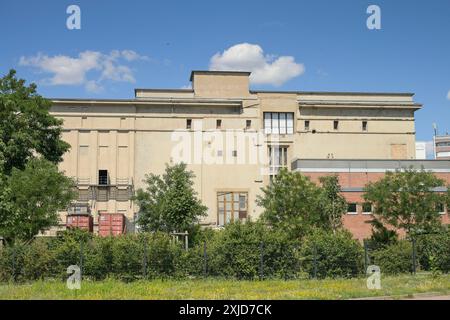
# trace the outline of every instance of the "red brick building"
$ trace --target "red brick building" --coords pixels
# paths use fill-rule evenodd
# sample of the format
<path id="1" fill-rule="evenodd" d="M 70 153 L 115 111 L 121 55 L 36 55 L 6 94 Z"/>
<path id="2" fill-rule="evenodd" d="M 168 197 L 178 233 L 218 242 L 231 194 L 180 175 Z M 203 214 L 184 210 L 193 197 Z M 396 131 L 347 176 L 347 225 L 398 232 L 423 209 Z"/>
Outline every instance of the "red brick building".
<path id="1" fill-rule="evenodd" d="M 333 174 L 337 174 L 342 188 L 342 192 L 349 204 L 349 211 L 344 217 L 344 226 L 353 233 L 356 238 L 361 240 L 370 237 L 371 231 L 371 226 L 368 222 L 372 217 L 370 206 L 364 204 L 363 195 L 363 188 L 369 182 L 377 181 L 383 177 L 387 171 L 394 171 L 397 169 L 412 167 L 418 169 L 424 168 L 425 170 L 430 171 L 450 185 L 450 160 L 356 160 L 312 159 L 297 159 L 292 162 L 292 170 L 300 172 L 305 175 L 310 177 L 312 181 L 318 182 L 319 177 Z M 450 223 L 449 212 L 449 208 L 444 208 L 444 212 L 442 212 L 442 218 L 444 223 Z M 434 192 L 447 192 L 446 185 L 441 188 L 437 188 Z"/>

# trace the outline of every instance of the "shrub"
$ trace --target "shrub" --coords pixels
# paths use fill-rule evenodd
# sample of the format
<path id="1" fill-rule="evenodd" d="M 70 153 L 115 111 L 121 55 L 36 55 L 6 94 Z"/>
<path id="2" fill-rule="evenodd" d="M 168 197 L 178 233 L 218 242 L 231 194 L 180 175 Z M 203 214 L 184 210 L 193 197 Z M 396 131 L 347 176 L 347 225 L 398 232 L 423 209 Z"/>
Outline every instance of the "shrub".
<path id="1" fill-rule="evenodd" d="M 22 243 L 18 243 L 13 246 L 7 246 L 3 248 L 0 252 L 0 281 L 7 282 L 15 280 L 22 280 L 22 269 L 24 257 L 24 251 L 26 250 L 26 246 Z"/>
<path id="2" fill-rule="evenodd" d="M 393 274 L 406 273 L 411 272 L 412 268 L 412 245 L 410 241 L 402 240 L 397 243 L 385 247 L 377 250 L 372 253 L 373 259 L 373 264 L 378 265 L 380 268 L 382 274 Z"/>
<path id="3" fill-rule="evenodd" d="M 58 277 L 64 280 L 67 278 L 67 268 L 72 265 L 77 265 L 81 267 L 81 262 L 85 262 L 84 256 L 86 249 L 86 244 L 93 239 L 92 235 L 86 231 L 75 229 L 68 230 L 61 233 L 49 243 L 49 250 L 54 251 L 54 269 L 53 267 L 54 276 Z M 83 260 L 81 254 L 83 250 Z"/>
<path id="4" fill-rule="evenodd" d="M 435 234 L 431 234 L 418 236 L 416 241 L 417 247 L 417 253 L 422 269 L 429 271 L 435 270 L 439 270 L 443 272 L 450 272 L 450 232 L 442 232 Z"/>
<path id="5" fill-rule="evenodd" d="M 36 280 L 45 278 L 50 277 L 55 274 L 54 253 L 52 250 L 49 250 L 49 239 L 37 239 L 29 245 L 25 246 L 23 252 L 23 256 L 21 274 L 23 280 Z"/>
<path id="6" fill-rule="evenodd" d="M 217 233 L 208 246 L 208 263 L 209 275 L 234 278 L 239 279 L 254 279 L 260 276 L 261 256 L 261 242 L 262 244 L 263 272 L 263 277 L 273 277 L 277 276 L 288 277 L 295 275 L 298 264 L 296 258 L 294 247 L 287 237 L 280 232 L 273 231 L 260 222 L 253 222 L 249 221 L 245 223 L 239 222 L 228 224 L 223 231 Z"/>
<path id="7" fill-rule="evenodd" d="M 339 231 L 332 233 L 321 230 L 316 230 L 309 235 L 305 237 L 300 250 L 302 261 L 301 265 L 303 270 L 311 276 L 315 273 L 318 278 L 333 277 L 354 277 L 361 273 L 363 269 L 363 249 L 360 243 L 352 238 L 352 234 L 345 230 Z"/>

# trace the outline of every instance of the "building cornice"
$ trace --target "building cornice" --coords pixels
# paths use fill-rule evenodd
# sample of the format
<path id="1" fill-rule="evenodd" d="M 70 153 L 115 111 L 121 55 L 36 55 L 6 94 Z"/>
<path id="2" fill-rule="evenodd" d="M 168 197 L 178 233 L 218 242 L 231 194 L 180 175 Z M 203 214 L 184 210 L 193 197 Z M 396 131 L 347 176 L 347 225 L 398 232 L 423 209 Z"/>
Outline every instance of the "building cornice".
<path id="1" fill-rule="evenodd" d="M 242 107 L 242 100 L 220 99 L 201 99 L 197 98 L 193 99 L 163 98 L 140 98 L 138 99 L 65 99 L 51 99 L 54 105 L 92 105 L 90 106 L 97 105 L 99 106 L 104 105 L 130 105 L 134 106 L 157 105 L 168 105 L 197 106 L 206 105 L 211 106 Z"/>

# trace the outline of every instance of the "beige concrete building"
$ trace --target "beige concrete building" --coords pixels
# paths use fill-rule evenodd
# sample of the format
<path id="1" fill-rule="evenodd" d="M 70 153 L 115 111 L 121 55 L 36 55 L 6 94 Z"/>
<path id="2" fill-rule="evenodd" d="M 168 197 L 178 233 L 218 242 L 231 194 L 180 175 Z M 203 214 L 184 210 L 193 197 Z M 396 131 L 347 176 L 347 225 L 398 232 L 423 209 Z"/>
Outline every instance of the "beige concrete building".
<path id="1" fill-rule="evenodd" d="M 450 135 L 446 134 L 447 135 L 440 135 L 434 136 L 435 159 L 440 160 L 450 160 Z"/>
<path id="2" fill-rule="evenodd" d="M 257 218 L 261 211 L 254 202 L 261 189 L 281 166 L 289 167 L 294 159 L 415 159 L 415 135 L 414 112 L 422 106 L 414 102 L 412 93 L 373 93 L 254 91 L 249 89 L 249 72 L 193 71 L 191 75 L 192 90 L 166 89 L 135 89 L 135 98 L 126 100 L 54 99 L 52 114 L 64 120 L 64 139 L 73 147 L 65 156 L 61 169 L 78 181 L 79 201 L 88 204 L 96 222 L 98 213 L 123 213 L 127 218 L 128 230 L 132 230 L 137 207 L 130 199 L 134 190 L 143 187 L 142 181 L 147 173 L 162 174 L 166 164 L 183 160 L 195 174 L 195 187 L 202 201 L 210 210 L 202 223 L 215 226 L 236 219 Z M 62 225 L 66 221 L 62 214 Z"/>

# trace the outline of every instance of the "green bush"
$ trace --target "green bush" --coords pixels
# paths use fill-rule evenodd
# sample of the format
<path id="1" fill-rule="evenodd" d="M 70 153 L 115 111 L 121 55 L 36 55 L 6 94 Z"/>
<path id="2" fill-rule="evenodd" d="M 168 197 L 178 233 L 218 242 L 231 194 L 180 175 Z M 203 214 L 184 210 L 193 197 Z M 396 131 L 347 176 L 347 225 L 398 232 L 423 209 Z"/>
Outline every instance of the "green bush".
<path id="1" fill-rule="evenodd" d="M 304 238 L 300 251 L 302 269 L 311 276 L 315 274 L 318 278 L 335 277 L 354 277 L 363 272 L 363 249 L 360 243 L 352 238 L 351 233 L 345 230 L 333 233 L 320 230 L 316 230 Z"/>
<path id="2" fill-rule="evenodd" d="M 406 240 L 401 240 L 396 243 L 377 250 L 372 253 L 373 260 L 373 264 L 379 266 L 382 274 L 394 274 L 407 273 L 412 271 L 412 245 L 410 241 Z M 419 267 L 417 263 L 417 268 Z"/>
<path id="3" fill-rule="evenodd" d="M 72 265 L 77 265 L 81 267 L 81 263 L 85 263 L 84 255 L 86 254 L 87 243 L 93 240 L 93 236 L 86 231 L 76 229 L 68 230 L 61 233 L 49 243 L 49 250 L 52 250 L 54 255 L 54 269 L 53 267 L 54 276 L 63 279 L 67 279 L 67 268 Z M 81 257 L 83 252 L 83 260 Z"/>
<path id="4" fill-rule="evenodd" d="M 416 242 L 418 259 L 419 259 L 421 267 L 424 270 L 430 271 L 437 270 L 444 272 L 450 272 L 450 232 L 446 231 L 435 234 L 431 234 L 418 236 Z"/>
<path id="5" fill-rule="evenodd" d="M 49 250 L 49 239 L 37 239 L 29 245 L 24 246 L 21 273 L 22 280 L 36 280 L 45 278 L 50 277 L 55 274 L 54 253 L 52 250 Z"/>
<path id="6" fill-rule="evenodd" d="M 22 270 L 24 263 L 24 258 L 26 246 L 20 243 L 18 243 L 13 246 L 7 246 L 3 248 L 0 252 L 0 281 L 7 282 L 15 280 L 19 281 L 23 279 L 22 274 Z"/>
<path id="7" fill-rule="evenodd" d="M 266 278 L 271 277 L 292 277 L 296 274 L 298 265 L 293 243 L 284 235 L 280 232 L 273 231 L 260 222 L 253 222 L 249 221 L 245 223 L 238 222 L 229 224 L 208 243 L 208 274 L 213 276 L 228 277 L 239 279 L 253 279 L 257 278 L 261 275 Z M 261 251 L 263 260 L 262 265 L 262 275 L 261 272 Z"/>

